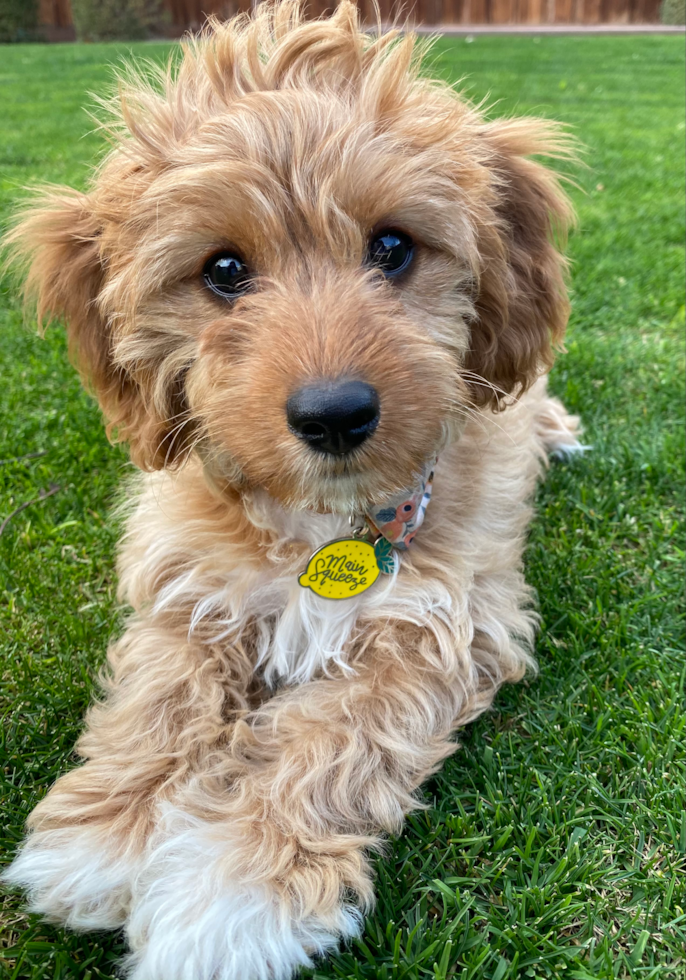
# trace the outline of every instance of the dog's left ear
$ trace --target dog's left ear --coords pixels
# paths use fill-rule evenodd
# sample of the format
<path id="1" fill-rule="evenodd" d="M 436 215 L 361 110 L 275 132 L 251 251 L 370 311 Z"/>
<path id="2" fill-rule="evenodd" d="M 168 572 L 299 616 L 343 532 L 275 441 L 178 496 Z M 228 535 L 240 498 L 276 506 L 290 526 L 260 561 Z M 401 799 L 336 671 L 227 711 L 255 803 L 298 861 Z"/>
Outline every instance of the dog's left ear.
<path id="1" fill-rule="evenodd" d="M 503 395 L 520 394 L 552 366 L 555 346 L 562 342 L 569 312 L 566 284 L 566 260 L 560 252 L 573 219 L 573 210 L 554 173 L 527 157 L 535 153 L 565 158 L 574 157 L 573 142 L 556 125 L 540 119 L 503 120 L 484 126 L 482 133 L 492 178 L 494 220 L 485 222 L 480 230 L 479 247 L 482 263 L 475 306 L 477 317 L 471 328 L 470 347 L 464 367 L 475 375 L 471 387 L 474 403 L 498 408 Z"/>

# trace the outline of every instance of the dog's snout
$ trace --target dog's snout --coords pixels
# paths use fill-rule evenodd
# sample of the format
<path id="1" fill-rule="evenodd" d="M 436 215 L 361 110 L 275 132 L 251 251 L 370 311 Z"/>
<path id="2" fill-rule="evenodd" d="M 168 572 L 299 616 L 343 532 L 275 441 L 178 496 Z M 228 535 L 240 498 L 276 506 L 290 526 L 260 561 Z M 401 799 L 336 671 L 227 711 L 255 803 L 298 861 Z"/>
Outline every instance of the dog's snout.
<path id="1" fill-rule="evenodd" d="M 337 455 L 344 455 L 363 443 L 373 432 L 378 425 L 380 414 L 379 395 L 373 386 L 358 380 L 339 381 L 326 381 L 304 387 L 289 397 L 286 407 L 288 423 L 292 431 L 313 448 L 321 452 Z"/>

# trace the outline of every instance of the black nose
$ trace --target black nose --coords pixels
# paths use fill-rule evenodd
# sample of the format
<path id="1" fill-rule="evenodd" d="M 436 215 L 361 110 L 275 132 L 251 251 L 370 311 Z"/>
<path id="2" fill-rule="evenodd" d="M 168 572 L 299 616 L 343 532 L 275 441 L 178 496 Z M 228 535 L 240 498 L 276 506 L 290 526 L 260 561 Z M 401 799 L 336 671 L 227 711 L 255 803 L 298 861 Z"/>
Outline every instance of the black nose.
<path id="1" fill-rule="evenodd" d="M 378 394 L 374 387 L 361 381 L 348 380 L 324 382 L 302 388 L 289 398 L 286 407 L 288 423 L 293 432 L 313 448 L 322 452 L 338 455 L 346 454 L 361 444 L 373 433 L 379 422 L 380 406 Z"/>

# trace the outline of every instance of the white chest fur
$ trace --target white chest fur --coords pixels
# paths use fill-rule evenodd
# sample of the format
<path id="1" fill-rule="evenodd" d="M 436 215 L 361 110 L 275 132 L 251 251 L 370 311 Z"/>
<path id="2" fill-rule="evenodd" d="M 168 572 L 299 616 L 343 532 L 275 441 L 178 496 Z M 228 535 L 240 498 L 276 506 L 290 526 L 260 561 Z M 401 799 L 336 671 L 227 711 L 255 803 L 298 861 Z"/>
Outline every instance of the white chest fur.
<path id="1" fill-rule="evenodd" d="M 313 551 L 327 542 L 351 533 L 348 518 L 336 515 L 324 515 L 307 511 L 289 512 L 263 492 L 255 496 L 250 511 L 250 519 L 256 526 L 269 529 L 277 537 L 270 552 L 272 559 L 260 567 L 247 563 L 226 562 L 226 555 L 207 554 L 199 565 L 185 570 L 166 585 L 156 596 L 154 609 L 160 612 L 192 599 L 194 604 L 188 634 L 200 634 L 211 642 L 231 641 L 248 633 L 257 633 L 257 667 L 270 685 L 304 683 L 333 664 L 347 671 L 346 659 L 351 638 L 362 615 L 372 615 L 391 600 L 398 574 L 381 576 L 370 590 L 359 596 L 337 601 L 324 599 L 298 584 L 298 574 L 306 566 L 301 558 L 297 564 L 286 558 L 291 541 L 306 541 Z M 223 566 L 223 573 L 218 575 L 211 570 Z"/>

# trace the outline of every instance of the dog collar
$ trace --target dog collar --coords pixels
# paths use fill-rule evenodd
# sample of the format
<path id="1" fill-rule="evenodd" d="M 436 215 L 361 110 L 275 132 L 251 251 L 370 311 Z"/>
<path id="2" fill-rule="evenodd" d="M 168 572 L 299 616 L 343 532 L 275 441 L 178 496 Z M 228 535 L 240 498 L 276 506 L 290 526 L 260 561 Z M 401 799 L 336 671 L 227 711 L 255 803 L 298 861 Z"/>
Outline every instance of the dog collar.
<path id="1" fill-rule="evenodd" d="M 368 509 L 365 515 L 369 523 L 395 548 L 400 551 L 407 550 L 423 522 L 427 508 L 431 498 L 434 470 L 437 460 L 434 456 L 424 466 L 414 486 L 390 498 L 382 504 Z"/>
<path id="2" fill-rule="evenodd" d="M 381 573 L 392 574 L 397 564 L 393 551 L 407 551 L 423 521 L 431 496 L 436 456 L 425 464 L 413 486 L 366 511 L 362 525 L 354 528 L 350 536 L 330 541 L 313 553 L 305 571 L 298 577 L 299 584 L 324 598 L 340 600 L 353 597 L 367 590 L 376 580 Z M 356 522 L 353 514 L 350 525 Z"/>

